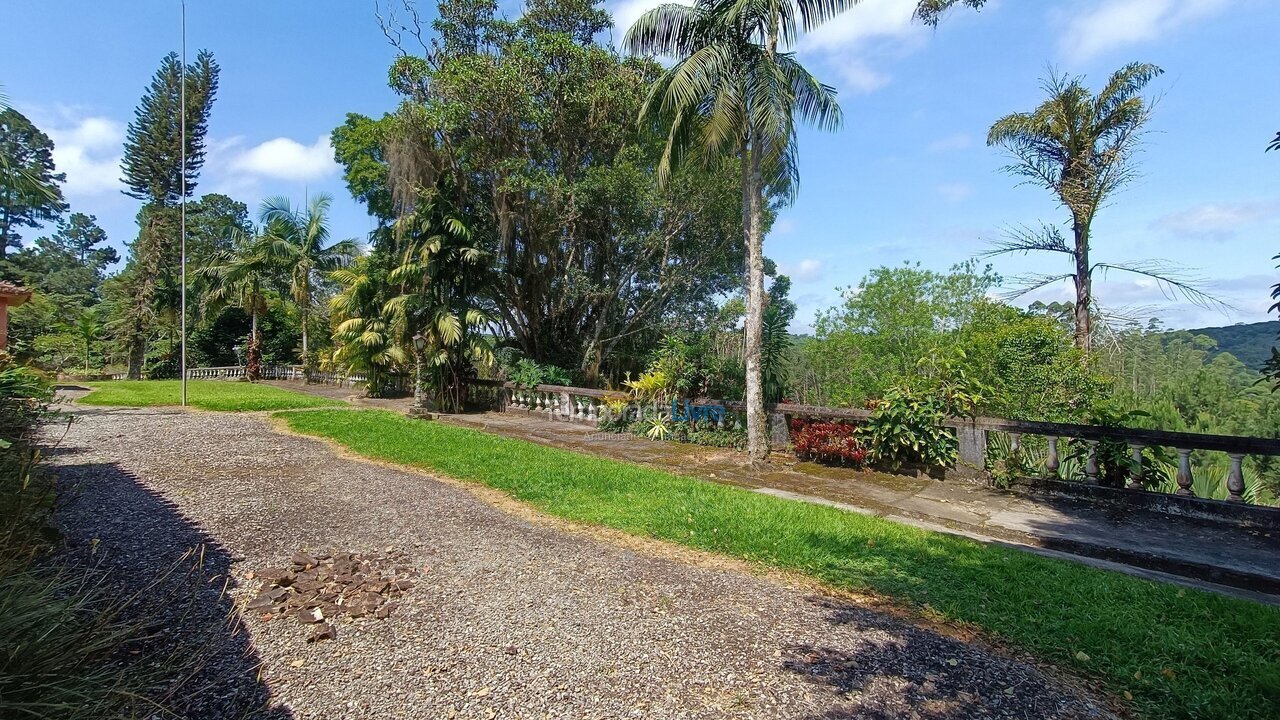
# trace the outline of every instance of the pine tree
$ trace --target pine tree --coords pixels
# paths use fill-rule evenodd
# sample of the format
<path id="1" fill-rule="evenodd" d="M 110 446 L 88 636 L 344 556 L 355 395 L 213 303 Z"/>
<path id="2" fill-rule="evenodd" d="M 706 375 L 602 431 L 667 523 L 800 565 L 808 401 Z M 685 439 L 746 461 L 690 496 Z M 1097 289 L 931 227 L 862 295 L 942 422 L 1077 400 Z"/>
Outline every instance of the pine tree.
<path id="1" fill-rule="evenodd" d="M 139 215 L 139 236 L 131 248 L 127 278 L 129 301 L 114 324 L 128 353 L 128 378 L 140 380 L 148 341 L 154 333 L 158 313 L 157 301 L 177 296 L 176 248 L 179 244 L 179 226 L 174 210 L 183 198 L 182 115 L 186 116 L 186 195 L 191 197 L 204 161 L 208 119 L 217 88 L 219 69 L 210 51 L 202 50 L 185 71 L 186 103 L 182 106 L 182 63 L 174 52 L 165 57 L 135 112 L 135 118 L 128 127 L 123 165 L 126 194 L 146 203 Z"/>
<path id="2" fill-rule="evenodd" d="M 13 169 L 0 173 L 0 260 L 4 259 L 9 249 L 21 247 L 19 227 L 37 227 L 47 221 L 54 220 L 65 211 L 67 206 L 58 187 L 65 179 L 65 174 L 56 173 L 52 155 L 54 146 L 50 138 L 16 110 L 9 108 L 0 110 L 0 153 L 3 157 L 3 167 Z M 24 171 L 20 176 L 17 170 Z"/>
<path id="3" fill-rule="evenodd" d="M 182 190 L 181 164 L 182 148 L 179 108 L 181 101 L 181 63 L 176 53 L 170 53 L 164 59 L 135 111 L 135 118 L 128 126 L 122 170 L 129 196 L 151 204 L 174 206 L 180 202 Z M 187 165 L 186 192 L 189 197 L 193 194 L 205 157 L 205 140 L 210 112 L 217 88 L 219 68 L 210 51 L 202 50 L 195 61 L 186 67 Z"/>

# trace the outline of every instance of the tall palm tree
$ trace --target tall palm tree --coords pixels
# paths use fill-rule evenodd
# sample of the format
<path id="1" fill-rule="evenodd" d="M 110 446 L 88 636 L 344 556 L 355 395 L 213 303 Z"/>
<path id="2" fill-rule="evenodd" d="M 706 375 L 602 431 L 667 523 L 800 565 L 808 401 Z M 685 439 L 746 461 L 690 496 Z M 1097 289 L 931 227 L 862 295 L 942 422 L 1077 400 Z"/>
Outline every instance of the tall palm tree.
<path id="1" fill-rule="evenodd" d="M 858 0 L 696 0 L 693 6 L 666 4 L 645 13 L 628 31 L 623 43 L 631 53 L 674 57 L 677 61 L 656 80 L 641 110 L 640 119 L 666 129 L 668 142 L 659 169 L 659 183 L 666 183 L 673 166 L 689 155 L 708 161 L 735 155 L 742 163 L 743 220 L 747 259 L 745 343 L 748 450 L 753 462 L 763 461 L 768 453 L 761 356 L 765 304 L 763 242 L 766 209 L 765 192 L 770 185 L 790 196 L 797 180 L 795 149 L 796 119 L 824 130 L 837 130 L 842 120 L 834 89 L 818 81 L 784 48 L 793 47 L 800 28 L 809 31 L 855 5 Z"/>
<path id="2" fill-rule="evenodd" d="M 465 404 L 465 379 L 474 364 L 492 361 L 492 349 L 483 332 L 492 319 L 474 302 L 487 277 L 489 256 L 475 239 L 465 218 L 449 200 L 451 188 L 447 179 L 442 179 L 437 189 L 420 193 L 412 211 L 397 220 L 395 230 L 404 248 L 400 264 L 389 274 L 389 280 L 400 285 L 400 294 L 387 303 L 387 309 L 393 313 L 406 343 L 415 335 L 422 338 L 423 346 L 416 358 L 420 366 L 415 388 L 416 398 L 421 406 L 423 392 L 421 366 L 428 367 L 437 407 L 447 412 L 460 412 Z"/>
<path id="3" fill-rule="evenodd" d="M 295 211 L 287 198 L 275 197 L 265 200 L 260 211 L 266 255 L 288 276 L 288 290 L 299 309 L 301 318 L 302 356 L 305 361 L 308 350 L 308 322 L 313 303 L 314 282 L 321 274 L 330 272 L 346 265 L 360 252 L 359 244 L 353 239 L 342 240 L 329 245 L 328 213 L 333 199 L 329 194 L 319 194 L 312 199 L 305 210 Z"/>
<path id="4" fill-rule="evenodd" d="M 1156 279 L 1166 290 L 1200 304 L 1222 305 L 1199 289 L 1167 262 L 1151 260 L 1134 263 L 1092 263 L 1091 258 L 1092 224 L 1100 207 L 1116 191 L 1135 178 L 1135 154 L 1154 105 L 1141 95 L 1148 84 L 1164 71 L 1152 64 L 1132 63 L 1115 72 L 1101 91 L 1094 95 L 1079 78 L 1053 74 L 1043 83 L 1048 97 L 1035 111 L 1005 115 L 990 128 L 988 145 L 1004 147 L 1015 159 L 1006 170 L 1050 191 L 1070 215 L 1070 243 L 1056 227 L 1046 225 L 1042 231 L 1016 229 L 1007 240 L 998 243 L 989 255 L 1043 251 L 1065 254 L 1073 261 L 1071 273 L 1032 275 L 1015 294 L 1022 294 L 1055 282 L 1071 279 L 1075 288 L 1074 337 L 1076 346 L 1088 352 L 1092 345 L 1096 305 L 1091 283 L 1096 269 L 1132 272 Z"/>
<path id="5" fill-rule="evenodd" d="M 216 251 L 196 274 L 197 284 L 201 286 L 201 312 L 206 315 L 229 304 L 236 304 L 248 313 L 251 319 L 251 331 L 246 356 L 246 378 L 252 382 L 260 379 L 262 346 L 259 328 L 259 316 L 267 310 L 265 289 L 276 277 L 277 269 L 269 255 L 266 240 L 260 236 L 256 237 L 235 230 L 231 250 Z"/>

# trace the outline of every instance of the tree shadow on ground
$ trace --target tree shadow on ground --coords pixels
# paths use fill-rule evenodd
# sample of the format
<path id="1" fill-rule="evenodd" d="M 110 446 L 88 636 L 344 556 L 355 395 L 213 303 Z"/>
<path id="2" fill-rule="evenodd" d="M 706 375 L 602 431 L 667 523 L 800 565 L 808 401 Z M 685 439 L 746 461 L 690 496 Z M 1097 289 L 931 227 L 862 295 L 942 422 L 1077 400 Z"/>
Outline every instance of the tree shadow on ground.
<path id="1" fill-rule="evenodd" d="M 966 643 L 913 625 L 892 616 L 835 599 L 816 597 L 810 600 L 826 611 L 831 625 L 856 627 L 862 641 L 853 649 L 804 644 L 783 648 L 782 668 L 828 687 L 846 698 L 810 720 L 966 720 L 970 718 L 1094 718 L 1110 716 L 1091 702 L 1062 687 L 1034 667 L 1000 655 L 983 646 Z"/>
<path id="2" fill-rule="evenodd" d="M 262 663 L 227 591 L 234 586 L 230 573 L 232 555 L 182 514 L 173 503 L 146 488 L 136 477 L 113 464 L 67 464 L 56 467 L 63 491 L 53 522 L 62 533 L 68 560 L 88 563 L 107 574 L 107 583 L 113 597 L 133 599 L 121 619 L 142 629 L 142 640 L 127 652 L 143 664 L 173 663 L 165 685 L 145 700 L 157 703 L 164 710 L 147 716 L 215 720 L 234 719 L 289 720 L 294 716 L 286 706 L 272 705 L 266 684 L 260 680 Z"/>

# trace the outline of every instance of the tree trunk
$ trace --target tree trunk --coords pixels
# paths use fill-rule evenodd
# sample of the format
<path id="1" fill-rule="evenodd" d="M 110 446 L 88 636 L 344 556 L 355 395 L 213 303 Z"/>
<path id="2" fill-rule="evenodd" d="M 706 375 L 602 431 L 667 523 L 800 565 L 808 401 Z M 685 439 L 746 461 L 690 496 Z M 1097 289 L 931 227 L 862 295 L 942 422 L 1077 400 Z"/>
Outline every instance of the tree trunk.
<path id="1" fill-rule="evenodd" d="M 1076 266 L 1074 280 L 1076 297 L 1074 311 L 1075 328 L 1074 337 L 1075 346 L 1087 353 L 1091 351 L 1092 339 L 1092 328 L 1091 307 L 1092 303 L 1091 282 L 1091 269 L 1089 263 L 1089 226 L 1077 219 L 1073 223 L 1073 230 Z"/>
<path id="2" fill-rule="evenodd" d="M 748 452 L 752 463 L 763 462 L 769 454 L 767 423 L 763 399 L 761 356 L 764 306 L 763 216 L 761 149 L 753 132 L 744 160 L 745 168 L 744 177 L 745 233 L 747 248 L 747 295 L 745 326 L 745 351 Z"/>
<path id="3" fill-rule="evenodd" d="M 127 380 L 141 380 L 146 348 L 146 341 L 140 329 L 135 328 L 129 339 L 128 346 L 128 361 Z"/>
<path id="4" fill-rule="evenodd" d="M 261 378 L 261 344 L 259 335 L 258 316 L 258 309 L 255 305 L 251 313 L 251 332 L 246 357 L 246 379 L 251 382 L 258 382 Z"/>
<path id="5" fill-rule="evenodd" d="M 307 329 L 308 323 L 308 315 L 310 296 L 308 290 L 300 304 L 301 324 L 302 361 L 305 365 L 308 352 L 308 333 Z"/>

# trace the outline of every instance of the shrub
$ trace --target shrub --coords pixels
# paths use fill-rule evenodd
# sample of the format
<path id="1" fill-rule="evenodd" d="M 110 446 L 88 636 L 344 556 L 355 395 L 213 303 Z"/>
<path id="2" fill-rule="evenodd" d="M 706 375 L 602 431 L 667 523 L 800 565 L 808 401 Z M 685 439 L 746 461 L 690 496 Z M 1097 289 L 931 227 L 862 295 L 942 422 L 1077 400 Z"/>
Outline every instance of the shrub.
<path id="1" fill-rule="evenodd" d="M 531 388 L 541 384 L 568 386 L 572 384 L 572 379 L 569 372 L 556 366 L 547 364 L 540 364 L 529 358 L 519 359 L 513 366 L 503 368 L 504 374 L 509 381 L 521 387 Z"/>
<path id="2" fill-rule="evenodd" d="M 848 423 L 811 420 L 796 418 L 791 421 L 790 426 L 792 444 L 796 455 L 802 459 L 846 465 L 861 466 L 867 460 L 868 452 L 857 437 L 858 426 Z"/>
<path id="3" fill-rule="evenodd" d="M 873 462 L 895 470 L 905 463 L 918 463 L 933 467 L 950 467 L 956 462 L 958 450 L 956 438 L 943 424 L 947 417 L 946 402 L 939 396 L 919 393 L 903 388 L 889 389 L 881 400 L 874 401 L 872 414 L 861 428 L 859 433 L 870 449 L 870 456 Z"/>

